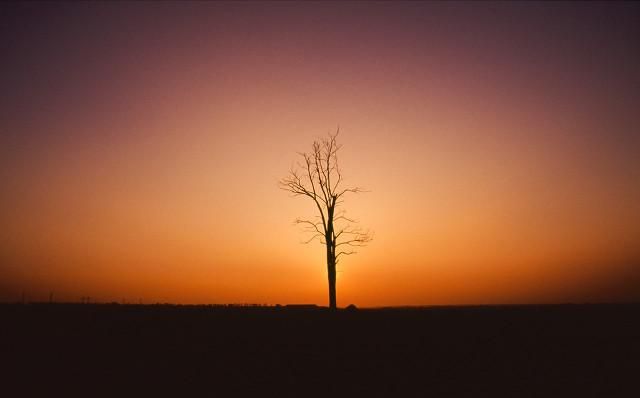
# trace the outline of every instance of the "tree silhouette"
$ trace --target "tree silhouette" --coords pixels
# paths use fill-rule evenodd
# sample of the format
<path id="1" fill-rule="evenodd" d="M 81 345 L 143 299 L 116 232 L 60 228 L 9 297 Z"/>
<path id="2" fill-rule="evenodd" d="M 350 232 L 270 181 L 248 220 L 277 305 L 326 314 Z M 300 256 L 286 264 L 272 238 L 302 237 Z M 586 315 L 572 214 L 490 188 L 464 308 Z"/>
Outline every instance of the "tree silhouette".
<path id="1" fill-rule="evenodd" d="M 305 227 L 305 231 L 312 235 L 305 243 L 310 243 L 317 239 L 326 247 L 326 254 L 329 289 L 329 307 L 334 310 L 337 306 L 336 295 L 336 266 L 340 257 L 355 254 L 355 249 L 366 245 L 372 238 L 369 232 L 363 230 L 355 225 L 357 221 L 346 216 L 344 210 L 337 210 L 343 202 L 343 198 L 347 194 L 365 192 L 360 187 L 344 187 L 343 175 L 339 167 L 337 154 L 341 147 L 336 140 L 339 132 L 339 128 L 334 135 L 329 133 L 328 137 L 314 142 L 310 153 L 299 153 L 302 159 L 296 163 L 287 176 L 279 181 L 280 188 L 291 193 L 295 196 L 307 196 L 315 203 L 318 213 L 314 219 L 296 219 L 294 223 Z"/>

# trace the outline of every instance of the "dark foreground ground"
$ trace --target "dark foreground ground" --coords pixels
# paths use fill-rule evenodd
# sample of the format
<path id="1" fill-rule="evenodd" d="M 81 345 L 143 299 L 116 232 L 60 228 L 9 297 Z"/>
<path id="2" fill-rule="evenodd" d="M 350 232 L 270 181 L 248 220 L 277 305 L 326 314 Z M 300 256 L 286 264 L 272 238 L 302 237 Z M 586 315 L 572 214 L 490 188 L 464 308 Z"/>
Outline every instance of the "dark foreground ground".
<path id="1" fill-rule="evenodd" d="M 430 396 L 589 397 L 640 396 L 640 305 L 594 305 L 467 307 L 341 311 L 333 313 L 326 310 L 294 310 L 282 308 L 222 308 L 199 306 L 169 306 L 29 304 L 25 305 L 0 305 L 0 360 L 2 364 L 0 396 L 63 396 L 72 393 L 85 395 L 146 396 L 168 393 L 177 396 L 195 395 L 210 396 Z"/>

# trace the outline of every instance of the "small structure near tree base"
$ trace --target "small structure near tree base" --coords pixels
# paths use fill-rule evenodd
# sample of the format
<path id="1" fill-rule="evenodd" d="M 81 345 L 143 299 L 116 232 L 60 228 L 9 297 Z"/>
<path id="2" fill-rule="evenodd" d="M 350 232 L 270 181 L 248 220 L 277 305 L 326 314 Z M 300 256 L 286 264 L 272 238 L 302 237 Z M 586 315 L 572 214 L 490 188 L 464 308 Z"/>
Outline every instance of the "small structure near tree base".
<path id="1" fill-rule="evenodd" d="M 313 304 L 288 304 L 284 307 L 287 309 L 302 310 L 314 310 L 319 308 L 317 305 Z"/>

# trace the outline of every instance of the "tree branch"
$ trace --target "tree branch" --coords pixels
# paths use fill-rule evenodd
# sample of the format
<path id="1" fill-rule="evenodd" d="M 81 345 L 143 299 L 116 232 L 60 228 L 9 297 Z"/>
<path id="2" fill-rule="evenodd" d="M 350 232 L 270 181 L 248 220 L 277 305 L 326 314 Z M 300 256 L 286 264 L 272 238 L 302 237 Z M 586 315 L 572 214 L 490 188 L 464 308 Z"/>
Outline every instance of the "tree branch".
<path id="1" fill-rule="evenodd" d="M 336 252 L 337 246 L 348 247 L 363 247 L 373 239 L 371 234 L 352 224 L 357 224 L 357 220 L 346 215 L 344 210 L 336 211 L 342 204 L 347 193 L 361 193 L 367 191 L 359 187 L 343 187 L 344 179 L 339 166 L 337 153 L 343 146 L 337 143 L 337 137 L 340 131 L 339 126 L 334 134 L 329 133 L 327 138 L 314 141 L 311 151 L 298 153 L 302 159 L 291 170 L 288 176 L 279 181 L 280 188 L 296 196 L 307 196 L 313 200 L 319 212 L 318 219 L 313 220 L 295 219 L 294 224 L 304 226 L 304 232 L 313 234 L 305 243 L 309 243 L 318 238 L 321 243 L 329 246 L 331 255 L 336 262 L 339 257 L 357 253 L 350 249 Z"/>

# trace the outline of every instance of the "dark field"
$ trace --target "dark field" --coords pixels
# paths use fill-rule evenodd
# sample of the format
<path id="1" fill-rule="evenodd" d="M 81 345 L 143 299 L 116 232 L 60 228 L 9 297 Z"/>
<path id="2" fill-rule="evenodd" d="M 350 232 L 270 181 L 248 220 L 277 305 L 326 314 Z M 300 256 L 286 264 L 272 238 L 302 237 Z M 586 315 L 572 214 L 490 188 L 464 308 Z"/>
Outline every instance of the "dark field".
<path id="1" fill-rule="evenodd" d="M 1 329 L 2 392 L 14 392 L 6 397 L 24 395 L 63 396 L 68 393 L 147 396 L 161 392 L 179 396 L 199 392 L 206 396 L 410 396 L 579 396 L 640 396 L 640 305 L 598 305 L 457 307 L 339 311 L 268 308 L 226 308 L 199 306 L 165 306 L 53 304 L 0 305 Z"/>

